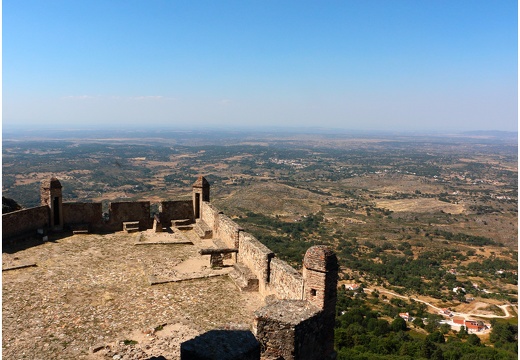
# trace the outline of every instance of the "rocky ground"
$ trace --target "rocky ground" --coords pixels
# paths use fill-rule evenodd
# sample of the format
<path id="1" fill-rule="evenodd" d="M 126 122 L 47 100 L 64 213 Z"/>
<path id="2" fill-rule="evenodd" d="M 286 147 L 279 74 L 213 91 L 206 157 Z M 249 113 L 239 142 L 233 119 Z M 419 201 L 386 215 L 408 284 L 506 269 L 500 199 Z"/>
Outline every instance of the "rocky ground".
<path id="1" fill-rule="evenodd" d="M 149 231 L 134 234 L 119 233 L 104 235 L 77 235 L 61 238 L 51 238 L 48 242 L 16 251 L 3 248 L 2 359 L 121 359 L 179 359 L 180 343 L 210 329 L 245 329 L 252 323 L 253 312 L 263 304 L 257 293 L 241 293 L 226 275 L 229 269 L 213 270 L 209 268 L 209 257 L 197 255 L 200 248 L 214 246 L 212 240 L 201 240 L 190 230 L 180 237 L 174 233 L 156 234 Z M 150 278 L 165 280 L 184 280 L 150 286 Z M 171 244 L 189 239 L 193 244 Z M 11 269 L 21 265 L 30 265 L 17 269 Z M 136 243 L 150 242 L 144 246 Z"/>

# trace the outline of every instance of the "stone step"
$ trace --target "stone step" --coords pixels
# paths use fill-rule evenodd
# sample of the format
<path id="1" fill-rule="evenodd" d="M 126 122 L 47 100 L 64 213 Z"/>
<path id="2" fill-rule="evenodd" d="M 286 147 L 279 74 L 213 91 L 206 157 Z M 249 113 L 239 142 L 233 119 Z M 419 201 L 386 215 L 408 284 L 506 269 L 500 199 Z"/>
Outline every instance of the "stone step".
<path id="1" fill-rule="evenodd" d="M 89 224 L 72 224 L 74 225 L 70 225 L 70 227 L 72 231 L 73 234 L 88 234 L 89 232 Z"/>
<path id="2" fill-rule="evenodd" d="M 233 270 L 229 273 L 229 277 L 232 279 L 235 284 L 241 291 L 252 292 L 259 290 L 259 281 L 254 275 L 248 267 L 241 263 L 237 263 L 233 265 Z"/>
<path id="3" fill-rule="evenodd" d="M 176 226 L 175 228 L 182 231 L 192 230 L 193 228 L 193 226 L 191 225 L 178 225 L 180 226 Z"/>
<path id="4" fill-rule="evenodd" d="M 73 230 L 72 233 L 75 234 L 87 234 L 90 232 L 86 229 L 82 230 Z"/>
<path id="5" fill-rule="evenodd" d="M 192 224 L 192 220 L 190 219 L 178 219 L 176 220 L 171 220 L 171 223 L 173 227 L 183 226 L 187 226 Z"/>
<path id="6" fill-rule="evenodd" d="M 203 221 L 199 219 L 198 219 L 194 225 L 194 229 L 198 236 L 202 239 L 211 239 L 213 233 L 209 226 Z"/>

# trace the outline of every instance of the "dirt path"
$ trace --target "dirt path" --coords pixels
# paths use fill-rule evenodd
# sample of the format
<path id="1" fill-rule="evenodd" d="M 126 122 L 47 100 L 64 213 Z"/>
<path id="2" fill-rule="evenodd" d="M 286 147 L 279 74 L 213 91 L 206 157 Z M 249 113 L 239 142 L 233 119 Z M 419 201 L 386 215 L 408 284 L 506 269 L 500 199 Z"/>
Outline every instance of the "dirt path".
<path id="1" fill-rule="evenodd" d="M 465 314 L 461 313 L 453 313 L 456 314 L 462 314 L 458 316 L 465 316 L 463 315 L 471 316 L 487 318 L 508 318 L 514 316 L 512 315 L 511 315 L 507 308 L 514 305 L 509 304 L 506 304 L 502 305 L 497 305 L 497 307 L 498 307 L 504 311 L 505 315 L 485 314 L 477 314 L 469 313 Z"/>
<path id="2" fill-rule="evenodd" d="M 506 318 L 513 317 L 507 309 L 512 304 L 504 304 L 504 305 L 497 306 L 504 311 L 505 315 L 485 314 L 464 313 L 458 312 L 451 312 L 455 316 L 459 316 L 467 319 L 469 317 L 495 318 Z M 404 299 L 411 299 L 417 302 L 423 303 L 439 312 L 442 312 L 442 309 L 435 306 L 430 303 L 420 299 L 401 295 L 385 290 L 377 289 L 381 293 L 386 293 L 392 296 Z M 372 292 L 372 289 L 365 288 L 364 291 Z"/>

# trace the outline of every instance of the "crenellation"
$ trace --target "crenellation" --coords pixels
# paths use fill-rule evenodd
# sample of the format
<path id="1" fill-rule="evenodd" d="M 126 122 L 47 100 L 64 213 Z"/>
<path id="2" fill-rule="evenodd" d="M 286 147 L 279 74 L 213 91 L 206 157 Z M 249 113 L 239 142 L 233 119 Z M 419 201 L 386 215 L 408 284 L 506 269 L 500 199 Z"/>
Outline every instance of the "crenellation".
<path id="1" fill-rule="evenodd" d="M 63 216 L 64 224 L 69 227 L 79 224 L 89 224 L 92 231 L 103 231 L 104 225 L 102 210 L 102 203 L 81 203 L 63 202 Z"/>
<path id="2" fill-rule="evenodd" d="M 140 227 L 142 229 L 147 229 L 152 228 L 153 223 L 153 219 L 150 214 L 150 201 L 138 201 L 134 202 L 112 202 L 109 206 L 109 211 L 110 217 L 106 227 L 113 231 L 121 231 L 123 227 L 123 222 L 132 221 L 139 221 Z"/>
<path id="3" fill-rule="evenodd" d="M 159 214 L 150 214 L 150 201 L 120 202 L 109 203 L 109 219 L 103 219 L 102 203 L 61 203 L 61 184 L 54 178 L 42 184 L 41 196 L 42 206 L 3 214 L 3 241 L 12 239 L 16 236 L 42 229 L 49 231 L 67 229 L 71 230 L 80 225 L 88 227 L 91 231 L 98 232 L 122 231 L 126 224 L 127 229 L 145 230 L 171 223 L 178 227 L 185 223 L 186 231 L 191 231 L 192 224 L 199 225 L 204 232 L 203 238 L 210 238 L 217 247 L 204 250 L 210 255 L 210 267 L 224 267 L 224 255 L 236 253 L 234 270 L 229 275 L 242 291 L 257 291 L 267 304 L 255 312 L 253 331 L 260 344 L 261 356 L 255 350 L 247 353 L 250 359 L 303 359 L 307 360 L 334 358 L 334 318 L 337 295 L 338 263 L 334 250 L 325 246 L 314 246 L 308 249 L 304 257 L 302 274 L 277 257 L 274 253 L 252 235 L 246 232 L 230 218 L 209 203 L 209 183 L 201 176 L 193 185 L 193 201 L 162 201 Z M 208 337 L 201 337 L 196 344 Z M 205 351 L 194 351 L 203 355 Z M 227 336 L 226 332 L 218 335 Z"/>
<path id="4" fill-rule="evenodd" d="M 182 200 L 178 201 L 161 201 L 159 206 L 160 210 L 159 216 L 162 223 L 165 224 L 171 224 L 171 220 L 187 219 L 191 219 L 192 223 L 194 221 L 193 214 L 193 205 L 191 200 Z"/>

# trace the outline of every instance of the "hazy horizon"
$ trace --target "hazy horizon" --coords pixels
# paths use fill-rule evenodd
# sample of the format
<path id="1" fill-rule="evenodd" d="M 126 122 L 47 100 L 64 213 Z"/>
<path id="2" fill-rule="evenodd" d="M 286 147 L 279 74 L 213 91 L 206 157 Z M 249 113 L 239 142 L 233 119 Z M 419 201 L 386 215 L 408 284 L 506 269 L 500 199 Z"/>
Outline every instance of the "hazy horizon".
<path id="1" fill-rule="evenodd" d="M 421 2 L 409 0 L 394 2 L 376 0 L 321 3 L 308 1 L 222 2 L 135 1 L 121 2 L 92 1 L 52 2 L 24 0 L 3 2 L 3 131 L 14 129 L 141 127 L 207 128 L 214 129 L 272 127 L 287 128 L 319 128 L 362 131 L 456 132 L 478 130 L 518 131 L 518 1 L 491 2 L 486 0 Z"/>
<path id="2" fill-rule="evenodd" d="M 15 139 L 62 139 L 93 138 L 110 138 L 125 137 L 168 138 L 174 136 L 182 137 L 182 135 L 206 137 L 208 136 L 223 137 L 229 136 L 233 137 L 242 136 L 264 138 L 264 137 L 301 135 L 312 136 L 330 136 L 367 138 L 372 137 L 376 138 L 409 137 L 484 137 L 510 139 L 518 137 L 518 131 L 492 130 L 469 130 L 455 131 L 433 130 L 382 130 L 310 127 L 262 126 L 236 127 L 232 126 L 224 127 L 175 127 L 159 126 L 155 127 L 133 126 L 127 127 L 93 126 L 89 127 L 85 126 L 34 128 L 4 126 L 2 133 L 4 140 Z"/>

